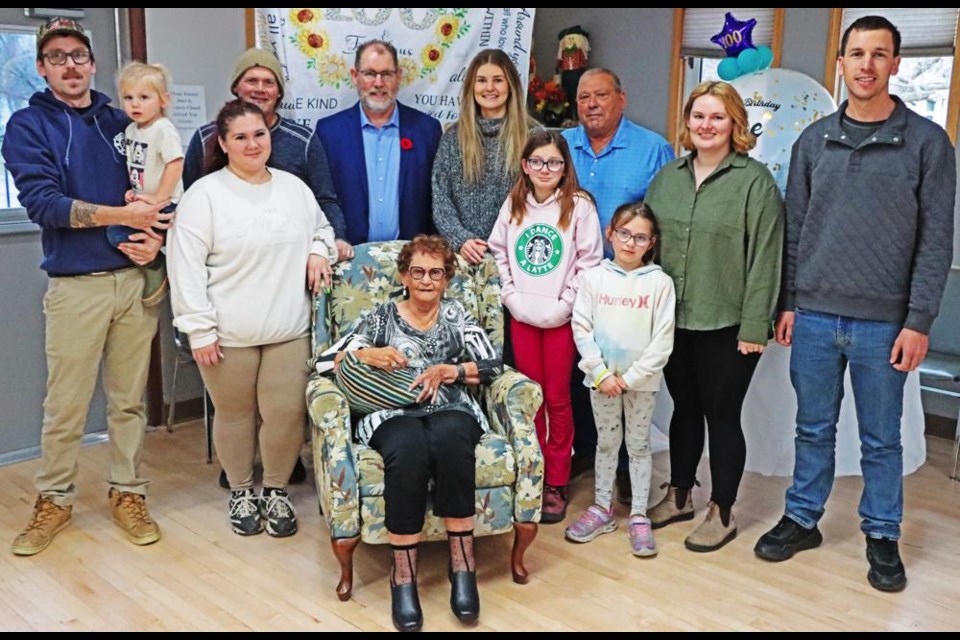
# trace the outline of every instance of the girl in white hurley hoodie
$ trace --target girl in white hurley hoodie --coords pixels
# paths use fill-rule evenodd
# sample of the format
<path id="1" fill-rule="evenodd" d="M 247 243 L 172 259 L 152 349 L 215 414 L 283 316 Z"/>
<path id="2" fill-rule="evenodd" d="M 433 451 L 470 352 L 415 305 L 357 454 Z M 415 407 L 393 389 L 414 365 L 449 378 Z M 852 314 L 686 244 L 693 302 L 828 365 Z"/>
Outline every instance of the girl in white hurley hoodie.
<path id="1" fill-rule="evenodd" d="M 612 510 L 612 492 L 619 448 L 625 435 L 633 493 L 628 532 L 633 554 L 637 556 L 654 556 L 657 552 L 650 521 L 646 515 L 652 468 L 650 432 L 656 392 L 659 388 L 663 369 L 673 349 L 675 306 L 674 282 L 654 262 L 657 253 L 658 225 L 652 212 L 642 201 L 619 206 L 605 232 L 614 249 L 614 257 L 583 274 L 573 313 L 573 334 L 582 359 L 579 366 L 586 374 L 584 384 L 592 389 L 591 398 L 598 431 L 595 471 L 595 501 L 564 534 L 574 542 L 587 542 L 602 534 L 614 531 L 618 526 Z"/>
<path id="2" fill-rule="evenodd" d="M 549 417 L 549 435 L 543 406 L 537 413 L 535 422 L 538 438 L 545 459 L 545 482 L 541 522 L 556 523 L 564 519 L 567 505 L 566 487 L 569 483 L 574 426 L 570 393 L 571 373 L 577 356 L 570 323 L 581 273 L 599 264 L 602 257 L 602 242 L 598 215 L 592 197 L 580 189 L 566 142 L 558 132 L 538 131 L 531 134 L 521 156 L 522 172 L 501 209 L 488 243 L 499 269 L 503 303 L 512 315 L 510 329 L 517 369 L 542 386 L 544 392 L 546 413 Z"/>

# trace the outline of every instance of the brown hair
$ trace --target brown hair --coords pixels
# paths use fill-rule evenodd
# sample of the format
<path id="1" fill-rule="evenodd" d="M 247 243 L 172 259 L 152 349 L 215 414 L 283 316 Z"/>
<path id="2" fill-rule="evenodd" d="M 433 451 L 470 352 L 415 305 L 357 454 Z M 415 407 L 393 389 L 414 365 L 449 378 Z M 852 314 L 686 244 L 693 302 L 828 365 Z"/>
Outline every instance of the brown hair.
<path id="1" fill-rule="evenodd" d="M 397 268 L 400 273 L 407 273 L 413 258 L 415 254 L 420 253 L 442 258 L 447 281 L 452 279 L 456 273 L 456 255 L 448 241 L 440 235 L 419 234 L 402 247 L 397 259 Z"/>
<path id="2" fill-rule="evenodd" d="M 379 39 L 373 39 L 363 42 L 357 49 L 355 55 L 355 67 L 359 72 L 361 59 L 364 52 L 369 48 L 373 47 L 375 51 L 379 50 L 388 52 L 392 57 L 395 67 L 399 69 L 398 52 L 394 45 L 385 40 Z"/>
<path id="3" fill-rule="evenodd" d="M 692 140 L 688 124 L 695 99 L 705 95 L 711 95 L 720 100 L 733 123 L 733 129 L 731 134 L 730 143 L 733 150 L 739 153 L 746 153 L 756 146 L 757 138 L 750 130 L 750 123 L 744 106 L 743 99 L 734 87 L 728 83 L 719 81 L 708 81 L 700 84 L 693 90 L 687 100 L 683 113 L 680 134 L 680 144 L 689 151 L 695 150 L 695 146 Z"/>
<path id="4" fill-rule="evenodd" d="M 852 31 L 863 31 L 886 30 L 892 34 L 894 48 L 892 54 L 895 58 L 900 55 L 901 39 L 901 34 L 897 27 L 887 19 L 881 16 L 872 15 L 862 17 L 852 23 L 845 31 L 842 37 L 839 52 L 839 56 L 845 56 L 848 40 Z"/>
<path id="5" fill-rule="evenodd" d="M 652 237 L 657 240 L 643 255 L 642 260 L 644 265 L 652 263 L 659 264 L 659 247 L 660 231 L 658 221 L 651 208 L 641 200 L 621 205 L 616 210 L 606 230 L 607 239 L 612 242 L 612 237 L 615 230 L 637 218 L 645 219 L 651 224 Z"/>
<path id="6" fill-rule="evenodd" d="M 266 128 L 265 116 L 260 108 L 254 104 L 237 99 L 225 103 L 218 114 L 215 122 L 218 136 L 211 136 L 205 141 L 204 158 L 205 158 L 203 175 L 207 175 L 226 167 L 229 160 L 219 144 L 219 139 L 226 140 L 230 124 L 234 119 L 246 115 L 255 115 L 261 118 Z"/>
<path id="7" fill-rule="evenodd" d="M 563 174 L 558 186 L 559 193 L 557 199 L 561 209 L 558 226 L 563 231 L 570 225 L 576 196 L 585 197 L 593 201 L 592 195 L 581 189 L 575 171 L 567 142 L 559 132 L 552 130 L 538 130 L 531 133 L 521 156 L 525 161 L 539 148 L 553 144 L 557 147 L 564 161 Z M 509 197 L 511 208 L 511 223 L 521 224 L 526 210 L 528 195 L 534 191 L 532 180 L 522 170 L 510 192 Z"/>

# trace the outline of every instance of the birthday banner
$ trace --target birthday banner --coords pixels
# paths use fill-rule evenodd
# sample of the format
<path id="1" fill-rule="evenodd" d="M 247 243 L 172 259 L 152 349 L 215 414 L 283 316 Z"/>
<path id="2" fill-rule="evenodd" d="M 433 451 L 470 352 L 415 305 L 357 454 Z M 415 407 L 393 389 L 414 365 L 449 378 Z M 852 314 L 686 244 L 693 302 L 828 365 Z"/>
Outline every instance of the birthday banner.
<path id="1" fill-rule="evenodd" d="M 389 41 L 397 48 L 402 76 L 398 99 L 405 104 L 433 115 L 443 123 L 455 122 L 458 115 L 462 86 L 470 60 L 483 48 L 503 49 L 515 64 L 526 90 L 535 8 L 256 8 L 256 46 L 275 52 L 284 70 L 286 90 L 279 108 L 284 115 L 313 128 L 318 119 L 352 106 L 359 99 L 350 77 L 358 45 L 373 38 Z"/>

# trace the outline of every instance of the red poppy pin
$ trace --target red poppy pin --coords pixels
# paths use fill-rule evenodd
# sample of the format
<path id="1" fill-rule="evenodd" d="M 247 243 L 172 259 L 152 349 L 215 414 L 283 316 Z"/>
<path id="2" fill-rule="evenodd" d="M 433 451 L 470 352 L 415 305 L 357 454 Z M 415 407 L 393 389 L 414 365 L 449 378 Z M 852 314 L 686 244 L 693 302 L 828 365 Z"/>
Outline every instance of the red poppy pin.
<path id="1" fill-rule="evenodd" d="M 405 150 L 409 150 L 413 148 L 413 141 L 409 138 L 403 137 L 400 141 L 400 145 L 401 149 Z"/>

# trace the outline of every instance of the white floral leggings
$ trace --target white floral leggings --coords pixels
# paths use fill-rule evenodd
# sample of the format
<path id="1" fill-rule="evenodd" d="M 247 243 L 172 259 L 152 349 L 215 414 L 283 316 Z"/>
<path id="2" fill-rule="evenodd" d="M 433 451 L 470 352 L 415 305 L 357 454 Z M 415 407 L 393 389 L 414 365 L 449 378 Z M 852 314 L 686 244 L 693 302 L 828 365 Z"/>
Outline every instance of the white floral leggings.
<path id="1" fill-rule="evenodd" d="M 595 500 L 598 505 L 608 510 L 612 507 L 613 490 L 620 446 L 625 436 L 626 446 L 629 457 L 629 471 L 632 488 L 631 514 L 646 515 L 652 472 L 652 451 L 650 441 L 650 431 L 655 403 L 656 392 L 636 391 L 624 391 L 620 396 L 611 398 L 596 390 L 591 390 L 591 401 L 597 429 L 597 446 L 595 468 Z"/>

